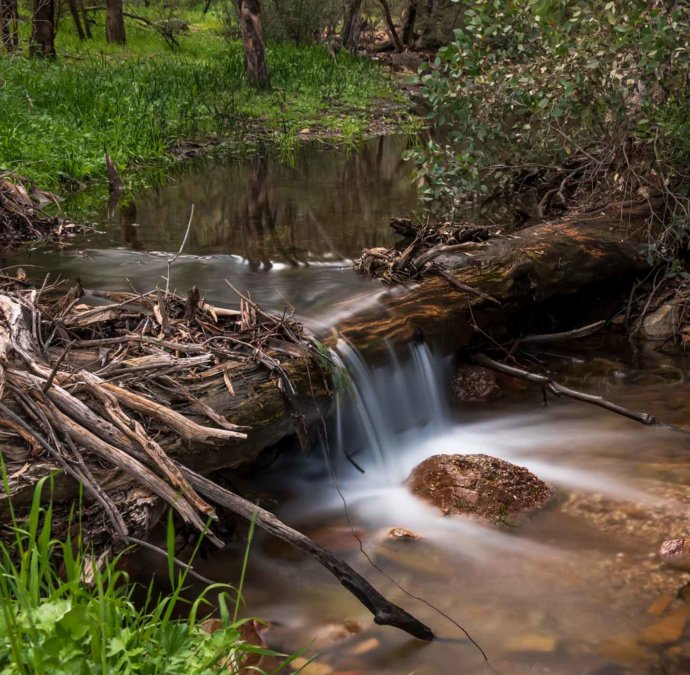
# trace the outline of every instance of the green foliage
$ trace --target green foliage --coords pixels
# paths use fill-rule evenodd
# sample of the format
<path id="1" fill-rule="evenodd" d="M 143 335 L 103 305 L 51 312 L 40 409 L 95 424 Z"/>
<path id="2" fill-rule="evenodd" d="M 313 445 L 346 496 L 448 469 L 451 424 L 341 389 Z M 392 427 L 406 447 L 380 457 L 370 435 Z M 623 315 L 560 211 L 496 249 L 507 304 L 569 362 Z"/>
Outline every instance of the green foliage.
<path id="1" fill-rule="evenodd" d="M 179 49 L 171 50 L 159 34 L 128 21 L 128 47 L 105 44 L 102 24 L 93 27 L 94 41 L 79 42 L 67 17 L 62 20 L 57 41 L 59 58 L 54 62 L 16 58 L 0 58 L 0 169 L 9 169 L 36 181 L 45 189 L 60 190 L 94 180 L 105 181 L 104 152 L 108 152 L 119 169 L 169 166 L 174 160 L 169 150 L 179 142 L 226 138 L 231 145 L 239 148 L 256 139 L 257 131 L 268 131 L 269 137 L 288 128 L 294 131 L 315 126 L 337 137 L 345 123 L 362 132 L 372 119 L 367 107 L 378 97 L 394 98 L 391 85 L 376 64 L 341 53 L 335 59 L 325 47 L 270 43 L 266 51 L 274 90 L 259 93 L 249 85 L 244 74 L 242 45 L 225 39 L 218 33 L 218 15 L 204 16 L 199 9 L 180 11 L 180 16 L 189 22 L 192 30 L 179 36 Z M 136 14 L 145 14 L 146 8 L 137 5 Z"/>
<path id="2" fill-rule="evenodd" d="M 187 573 L 172 567 L 172 549 L 169 550 L 172 591 L 167 595 L 156 596 L 151 586 L 143 603 L 134 602 L 135 586 L 118 567 L 118 558 L 97 564 L 80 540 L 58 541 L 52 537 L 53 507 L 40 505 L 45 481 L 38 484 L 29 515 L 20 523 L 11 509 L 11 541 L 0 541 L 0 661 L 0 673 L 64 674 L 123 673 L 180 675 L 228 672 L 228 664 L 241 662 L 243 654 L 263 652 L 256 646 L 242 641 L 240 631 L 243 621 L 238 619 L 239 600 L 235 601 L 234 618 L 227 610 L 227 599 L 236 593 L 229 585 L 219 584 L 209 587 L 191 604 L 182 599 Z M 206 596 L 217 593 L 224 627 L 210 634 L 202 629 L 200 613 L 209 603 Z M 93 584 L 85 584 L 82 576 L 89 569 L 93 574 Z M 3 481 L 6 492 L 9 488 L 3 466 Z"/>
<path id="3" fill-rule="evenodd" d="M 262 0 L 261 5 L 262 27 L 265 39 L 281 41 L 290 40 L 300 44 L 320 42 L 325 31 L 333 32 L 343 13 L 343 4 L 338 0 Z"/>
<path id="4" fill-rule="evenodd" d="M 690 116 L 688 112 L 690 61 L 690 9 L 687 2 L 620 0 L 593 3 L 586 0 L 478 0 L 465 6 L 462 23 L 451 43 L 440 50 L 434 64 L 418 73 L 433 125 L 448 130 L 442 139 L 419 146 L 410 154 L 425 185 L 424 197 L 446 214 L 501 185 L 499 178 L 515 178 L 510 168 L 532 164 L 548 170 L 578 153 L 593 157 L 591 189 L 604 184 L 610 195 L 628 196 L 671 184 L 678 195 L 687 191 L 682 175 L 690 157 Z"/>

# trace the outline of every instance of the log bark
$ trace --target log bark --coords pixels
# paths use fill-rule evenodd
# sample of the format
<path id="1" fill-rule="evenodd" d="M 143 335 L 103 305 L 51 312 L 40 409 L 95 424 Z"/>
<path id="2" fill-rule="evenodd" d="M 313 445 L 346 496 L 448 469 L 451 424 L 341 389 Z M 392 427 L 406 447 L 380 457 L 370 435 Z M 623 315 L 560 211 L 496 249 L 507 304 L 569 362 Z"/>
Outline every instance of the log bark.
<path id="1" fill-rule="evenodd" d="M 55 31 L 55 23 L 54 0 L 34 0 L 33 9 L 31 37 L 30 38 L 30 52 L 31 56 L 45 57 L 54 58 L 56 55 L 54 43 Z"/>
<path id="2" fill-rule="evenodd" d="M 126 35 L 123 10 L 123 5 L 122 0 L 107 0 L 106 5 L 106 42 L 120 44 L 124 46 L 126 43 Z"/>
<path id="3" fill-rule="evenodd" d="M 617 281 L 649 267 L 640 252 L 650 217 L 662 208 L 658 202 L 640 201 L 620 204 L 527 228 L 516 235 L 442 252 L 434 257 L 434 263 L 441 265 L 451 280 L 437 274 L 429 274 L 417 282 L 395 286 L 373 306 L 366 306 L 346 319 L 339 327 L 340 334 L 364 352 L 382 352 L 387 342 L 408 342 L 422 338 L 439 343 L 446 349 L 459 349 L 468 345 L 479 329 L 502 331 L 511 319 L 527 308 L 557 297 L 572 295 L 594 285 Z M 461 290 L 462 285 L 473 290 Z M 499 300 L 498 306 L 491 298 Z"/>
<path id="4" fill-rule="evenodd" d="M 244 49 L 244 61 L 246 74 L 250 82 L 255 86 L 261 88 L 266 88 L 270 86 L 270 77 L 265 56 L 265 47 L 262 37 L 259 2 L 258 0 L 237 0 L 237 7 Z"/>

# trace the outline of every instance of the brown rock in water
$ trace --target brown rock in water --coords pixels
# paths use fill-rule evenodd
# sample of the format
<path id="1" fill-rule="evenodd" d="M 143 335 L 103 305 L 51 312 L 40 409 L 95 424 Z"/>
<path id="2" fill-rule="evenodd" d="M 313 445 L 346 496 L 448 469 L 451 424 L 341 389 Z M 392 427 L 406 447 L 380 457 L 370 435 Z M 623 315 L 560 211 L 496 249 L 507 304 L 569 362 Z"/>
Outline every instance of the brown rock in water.
<path id="1" fill-rule="evenodd" d="M 690 539 L 684 538 L 676 539 L 664 541 L 660 548 L 659 555 L 662 561 L 668 565 L 675 568 L 685 570 L 690 570 Z"/>
<path id="2" fill-rule="evenodd" d="M 481 454 L 471 455 L 457 455 L 435 455 L 425 460 L 412 470 L 407 482 L 412 492 L 441 509 L 445 515 L 467 515 L 494 520 L 500 520 L 508 516 L 531 512 L 544 506 L 551 500 L 553 494 L 549 487 L 525 468 L 514 465 L 506 461 Z"/>
<path id="3" fill-rule="evenodd" d="M 420 539 L 420 535 L 410 530 L 403 528 L 396 527 L 390 530 L 387 536 L 388 540 L 398 541 L 402 541 L 407 542 L 414 541 Z"/>
<path id="4" fill-rule="evenodd" d="M 457 372 L 453 380 L 453 393 L 456 399 L 463 402 L 474 401 L 484 401 L 488 399 L 494 398 L 500 395 L 500 389 L 496 381 L 496 377 L 494 372 L 484 367 L 464 364 L 458 368 Z"/>
<path id="5" fill-rule="evenodd" d="M 665 618 L 660 621 L 645 628 L 639 634 L 639 641 L 648 645 L 660 645 L 674 643 L 681 639 L 687 622 L 690 617 L 690 606 L 685 605 L 675 610 Z"/>

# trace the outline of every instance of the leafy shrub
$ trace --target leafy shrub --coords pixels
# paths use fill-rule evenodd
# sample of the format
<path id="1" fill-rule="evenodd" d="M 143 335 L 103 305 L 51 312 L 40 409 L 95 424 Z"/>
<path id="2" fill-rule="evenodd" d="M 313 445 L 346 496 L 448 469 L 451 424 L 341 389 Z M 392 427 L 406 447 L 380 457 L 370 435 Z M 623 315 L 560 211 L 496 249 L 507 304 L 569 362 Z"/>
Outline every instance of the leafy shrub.
<path id="1" fill-rule="evenodd" d="M 666 191 L 680 216 L 687 216 L 685 167 L 690 157 L 688 82 L 690 73 L 690 8 L 687 3 L 638 0 L 614 0 L 594 3 L 586 0 L 479 0 L 466 6 L 452 42 L 440 50 L 434 64 L 421 70 L 419 76 L 432 125 L 447 131 L 409 153 L 425 186 L 424 197 L 444 213 L 452 213 L 464 203 L 495 191 L 519 190 L 525 187 L 525 170 L 543 182 L 563 181 L 562 189 L 553 192 L 564 208 L 602 198 L 641 196 L 657 190 Z"/>

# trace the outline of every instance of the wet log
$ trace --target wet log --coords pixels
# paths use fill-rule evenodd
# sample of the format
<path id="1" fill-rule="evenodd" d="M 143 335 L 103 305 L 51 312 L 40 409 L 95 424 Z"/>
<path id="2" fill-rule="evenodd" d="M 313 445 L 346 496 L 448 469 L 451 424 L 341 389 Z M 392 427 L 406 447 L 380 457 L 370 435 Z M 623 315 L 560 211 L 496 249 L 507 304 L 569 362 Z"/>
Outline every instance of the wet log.
<path id="1" fill-rule="evenodd" d="M 650 219 L 660 222 L 660 202 L 645 200 L 616 204 L 604 209 L 570 216 L 560 221 L 544 223 L 529 227 L 514 235 L 432 251 L 420 262 L 439 267 L 436 271 L 429 265 L 428 273 L 411 282 L 395 285 L 373 305 L 365 303 L 339 326 L 339 334 L 364 352 L 372 353 L 384 350 L 387 343 L 402 343 L 424 339 L 448 349 L 459 349 L 468 345 L 479 330 L 498 335 L 510 332 L 509 321 L 530 307 L 558 297 L 570 296 L 593 286 L 621 280 L 649 266 L 639 251 L 651 226 Z"/>

